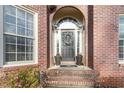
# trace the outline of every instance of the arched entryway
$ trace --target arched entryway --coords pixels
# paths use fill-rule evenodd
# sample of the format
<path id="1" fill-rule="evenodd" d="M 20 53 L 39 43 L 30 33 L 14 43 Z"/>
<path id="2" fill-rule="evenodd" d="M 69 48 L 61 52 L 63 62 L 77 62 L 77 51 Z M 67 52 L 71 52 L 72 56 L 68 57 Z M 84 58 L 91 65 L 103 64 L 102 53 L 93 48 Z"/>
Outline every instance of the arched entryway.
<path id="1" fill-rule="evenodd" d="M 92 32 L 93 33 L 91 28 L 92 24 L 88 25 L 89 20 L 91 24 L 92 23 L 91 16 L 93 15 L 89 15 L 89 13 L 87 14 L 86 11 L 91 12 L 90 14 L 92 13 L 91 11 L 87 10 L 88 8 L 87 6 L 85 13 L 86 20 L 86 27 L 85 24 L 84 17 L 81 11 L 82 11 L 83 7 L 81 6 L 77 7 L 79 6 L 56 6 L 56 10 L 50 15 L 50 26 L 51 30 L 50 32 L 51 44 L 50 42 L 51 48 L 51 52 L 50 50 L 51 56 L 51 63 L 50 67 L 48 71 L 48 82 L 47 82 L 49 87 L 71 87 L 93 87 L 97 78 L 99 73 L 96 72 L 98 71 L 92 70 L 92 69 L 88 67 L 90 61 L 87 62 L 87 58 L 89 61 L 89 57 L 88 56 L 92 57 L 92 46 L 92 37 L 89 38 L 88 36 L 92 36 Z M 76 58 L 78 51 L 83 57 L 82 63 L 84 63 L 84 65 L 75 65 L 75 56 Z M 62 57 L 62 61 L 60 66 L 55 66 L 55 59 L 54 59 L 57 53 L 59 53 Z M 88 19 L 87 21 L 87 16 L 86 15 L 87 15 L 88 15 Z M 87 51 L 87 49 L 91 49 Z M 87 79 L 84 78 L 88 77 L 87 78 Z M 91 50 L 91 55 L 90 53 Z M 86 61 L 83 60 L 85 59 Z M 69 63 L 71 64 L 66 64 Z M 90 31 L 89 29 L 90 27 Z M 90 43 L 89 41 L 90 39 Z M 64 79 L 64 83 L 63 81 Z"/>
<path id="2" fill-rule="evenodd" d="M 52 37 L 53 45 L 52 43 L 53 51 L 53 58 L 58 52 L 62 57 L 62 62 L 66 62 L 67 63 L 71 62 L 73 65 L 75 62 L 75 60 L 78 53 L 82 55 L 83 57 L 84 55 L 84 27 L 83 29 L 84 25 L 84 17 L 80 10 L 79 10 L 76 8 L 71 6 L 67 6 L 62 8 L 61 8 L 57 11 L 56 12 L 53 17 L 52 24 L 53 31 L 52 35 L 53 39 Z M 55 61 L 54 59 L 53 61 Z"/>

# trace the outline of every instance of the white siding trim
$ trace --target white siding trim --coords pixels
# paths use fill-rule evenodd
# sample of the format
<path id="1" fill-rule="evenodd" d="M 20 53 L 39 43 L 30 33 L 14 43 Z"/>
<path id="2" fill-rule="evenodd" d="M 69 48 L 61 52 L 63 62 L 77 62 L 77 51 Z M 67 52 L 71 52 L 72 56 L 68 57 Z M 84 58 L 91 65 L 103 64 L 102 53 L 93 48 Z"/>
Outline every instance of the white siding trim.
<path id="1" fill-rule="evenodd" d="M 36 65 L 38 64 L 33 62 L 31 63 L 32 62 L 27 63 L 29 62 L 25 63 L 15 64 L 11 64 L 3 65 L 3 67 L 8 67 L 21 66 L 32 65 Z"/>
<path id="2" fill-rule="evenodd" d="M 0 5 L 0 67 L 4 66 L 3 65 L 3 7 L 4 6 Z"/>
<path id="3" fill-rule="evenodd" d="M 124 64 L 124 60 L 119 60 L 119 64 Z"/>
<path id="4" fill-rule="evenodd" d="M 39 14 L 35 13 L 34 18 L 34 33 L 33 31 L 35 39 L 34 42 L 34 55 L 33 53 L 34 57 L 33 55 L 34 59 L 34 63 L 38 63 L 38 15 Z"/>

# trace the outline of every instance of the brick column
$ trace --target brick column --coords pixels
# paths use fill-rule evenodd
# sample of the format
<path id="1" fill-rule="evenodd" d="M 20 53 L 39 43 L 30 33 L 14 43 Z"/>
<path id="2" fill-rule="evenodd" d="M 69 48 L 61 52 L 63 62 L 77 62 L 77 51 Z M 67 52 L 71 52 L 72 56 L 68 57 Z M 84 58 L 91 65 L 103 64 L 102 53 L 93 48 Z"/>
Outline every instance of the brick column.
<path id="1" fill-rule="evenodd" d="M 90 5 L 88 7 L 88 67 L 93 68 L 93 7 L 94 6 Z"/>

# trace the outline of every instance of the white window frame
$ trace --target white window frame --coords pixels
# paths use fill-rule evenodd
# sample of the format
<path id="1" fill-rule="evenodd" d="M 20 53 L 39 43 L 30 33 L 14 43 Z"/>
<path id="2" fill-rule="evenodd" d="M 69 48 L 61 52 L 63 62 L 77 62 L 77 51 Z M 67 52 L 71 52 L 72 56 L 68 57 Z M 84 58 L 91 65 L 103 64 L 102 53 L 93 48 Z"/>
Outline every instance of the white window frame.
<path id="1" fill-rule="evenodd" d="M 34 21 L 33 27 L 34 25 L 33 32 L 34 36 L 33 34 L 34 39 L 33 42 L 34 43 L 33 46 L 33 61 L 28 61 L 22 62 L 24 61 L 19 61 L 19 64 L 17 60 L 16 62 L 18 63 L 12 64 L 5 64 L 4 66 L 4 60 L 5 62 L 4 58 L 5 60 L 4 55 L 4 42 L 3 41 L 4 31 L 3 26 L 4 28 L 3 24 L 4 26 L 3 18 L 4 20 L 3 15 L 3 7 L 4 6 L 0 5 L 0 67 L 4 67 L 17 66 L 27 65 L 38 64 L 38 13 L 35 12 L 29 9 L 24 7 L 25 6 L 13 6 L 15 7 L 28 12 L 33 14 L 34 15 L 34 19 L 33 23 Z"/>

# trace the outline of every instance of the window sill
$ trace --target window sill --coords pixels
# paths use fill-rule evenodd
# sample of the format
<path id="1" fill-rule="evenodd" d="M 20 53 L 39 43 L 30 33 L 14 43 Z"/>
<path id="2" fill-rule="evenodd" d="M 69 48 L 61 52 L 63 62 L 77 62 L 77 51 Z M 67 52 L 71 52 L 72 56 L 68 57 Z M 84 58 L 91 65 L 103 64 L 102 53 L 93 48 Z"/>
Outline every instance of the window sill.
<path id="1" fill-rule="evenodd" d="M 33 65 L 37 65 L 39 63 L 37 62 L 28 62 L 24 63 L 17 63 L 13 64 L 9 63 L 2 66 L 4 67 L 9 67 L 22 66 Z"/>
<path id="2" fill-rule="evenodd" d="M 124 64 L 124 60 L 119 60 L 119 64 Z"/>

